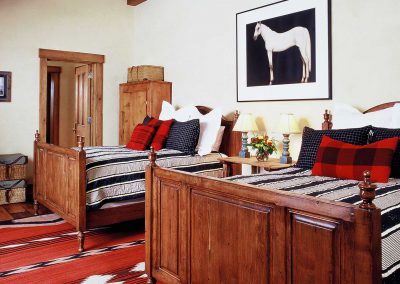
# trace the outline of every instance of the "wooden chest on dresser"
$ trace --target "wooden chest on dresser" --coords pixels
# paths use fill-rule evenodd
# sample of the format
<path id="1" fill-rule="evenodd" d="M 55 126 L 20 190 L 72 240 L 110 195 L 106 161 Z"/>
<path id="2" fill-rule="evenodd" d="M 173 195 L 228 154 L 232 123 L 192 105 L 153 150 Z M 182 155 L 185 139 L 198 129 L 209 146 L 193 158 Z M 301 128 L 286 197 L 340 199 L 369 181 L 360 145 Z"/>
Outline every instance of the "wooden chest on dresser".
<path id="1" fill-rule="evenodd" d="M 143 119 L 146 115 L 158 117 L 161 111 L 162 102 L 164 101 L 171 102 L 172 90 L 172 83 L 163 81 L 155 81 L 145 80 L 147 81 L 133 82 L 120 84 L 120 104 L 119 127 L 119 144 L 124 145 L 129 141 L 133 130 L 137 124 L 142 123 Z"/>

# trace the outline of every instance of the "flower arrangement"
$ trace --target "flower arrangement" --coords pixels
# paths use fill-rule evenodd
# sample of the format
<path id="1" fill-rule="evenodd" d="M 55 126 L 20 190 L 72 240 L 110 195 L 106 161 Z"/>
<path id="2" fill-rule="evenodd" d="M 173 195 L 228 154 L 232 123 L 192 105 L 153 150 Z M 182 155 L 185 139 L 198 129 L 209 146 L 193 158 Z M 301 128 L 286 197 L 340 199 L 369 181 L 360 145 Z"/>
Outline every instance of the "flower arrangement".
<path id="1" fill-rule="evenodd" d="M 252 147 L 252 149 L 257 149 L 257 155 L 256 153 L 257 160 L 262 161 L 268 160 L 269 155 L 277 152 L 277 149 L 276 144 L 274 140 L 269 138 L 267 135 L 261 136 L 263 135 L 259 135 L 251 138 L 251 143 L 247 145 Z"/>

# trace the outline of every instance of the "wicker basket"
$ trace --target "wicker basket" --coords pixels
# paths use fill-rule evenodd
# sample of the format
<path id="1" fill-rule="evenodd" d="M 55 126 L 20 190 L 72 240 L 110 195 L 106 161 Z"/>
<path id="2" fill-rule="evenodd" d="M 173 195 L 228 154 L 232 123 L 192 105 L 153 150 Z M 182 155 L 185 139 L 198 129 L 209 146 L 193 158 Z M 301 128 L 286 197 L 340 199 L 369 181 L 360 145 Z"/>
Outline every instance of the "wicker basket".
<path id="1" fill-rule="evenodd" d="M 0 155 L 0 181 L 9 180 L 25 179 L 26 177 L 27 162 L 28 160 L 27 156 L 25 156 L 21 154 L 12 154 L 10 155 Z"/>
<path id="2" fill-rule="evenodd" d="M 164 79 L 164 67 L 160 66 L 142 65 L 140 66 L 133 66 L 130 68 L 128 68 L 128 82 L 133 82 L 147 80 L 159 81 L 163 81 Z"/>
<path id="3" fill-rule="evenodd" d="M 0 205 L 12 203 L 26 202 L 26 182 L 23 180 L 14 180 L 10 181 L 4 181 L 0 182 Z"/>

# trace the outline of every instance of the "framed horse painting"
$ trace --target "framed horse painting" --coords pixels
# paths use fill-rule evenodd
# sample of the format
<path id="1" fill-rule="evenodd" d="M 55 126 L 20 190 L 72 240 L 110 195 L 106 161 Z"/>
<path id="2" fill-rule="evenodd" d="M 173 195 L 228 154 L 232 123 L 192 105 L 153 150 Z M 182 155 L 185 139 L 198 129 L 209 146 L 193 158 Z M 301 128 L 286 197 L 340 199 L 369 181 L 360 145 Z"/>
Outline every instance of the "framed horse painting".
<path id="1" fill-rule="evenodd" d="M 260 101 L 303 100 L 332 99 L 331 58 L 331 0 L 286 0 L 273 3 L 236 14 L 237 86 L 237 102 Z"/>

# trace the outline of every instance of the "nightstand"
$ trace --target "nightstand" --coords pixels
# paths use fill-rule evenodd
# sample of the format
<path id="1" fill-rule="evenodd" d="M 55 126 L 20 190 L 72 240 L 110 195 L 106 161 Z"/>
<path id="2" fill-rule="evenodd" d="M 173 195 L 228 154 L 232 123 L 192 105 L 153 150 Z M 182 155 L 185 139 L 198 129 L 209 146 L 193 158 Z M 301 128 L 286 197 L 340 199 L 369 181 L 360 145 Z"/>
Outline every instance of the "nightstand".
<path id="1" fill-rule="evenodd" d="M 268 161 L 259 161 L 254 157 L 247 158 L 243 158 L 236 156 L 233 157 L 223 157 L 217 159 L 223 164 L 224 178 L 230 176 L 232 164 L 242 164 L 251 165 L 251 174 L 255 174 L 259 173 L 261 168 L 267 171 L 274 171 L 291 167 L 296 163 L 294 162 L 291 164 L 281 164 L 278 158 L 269 158 Z"/>

